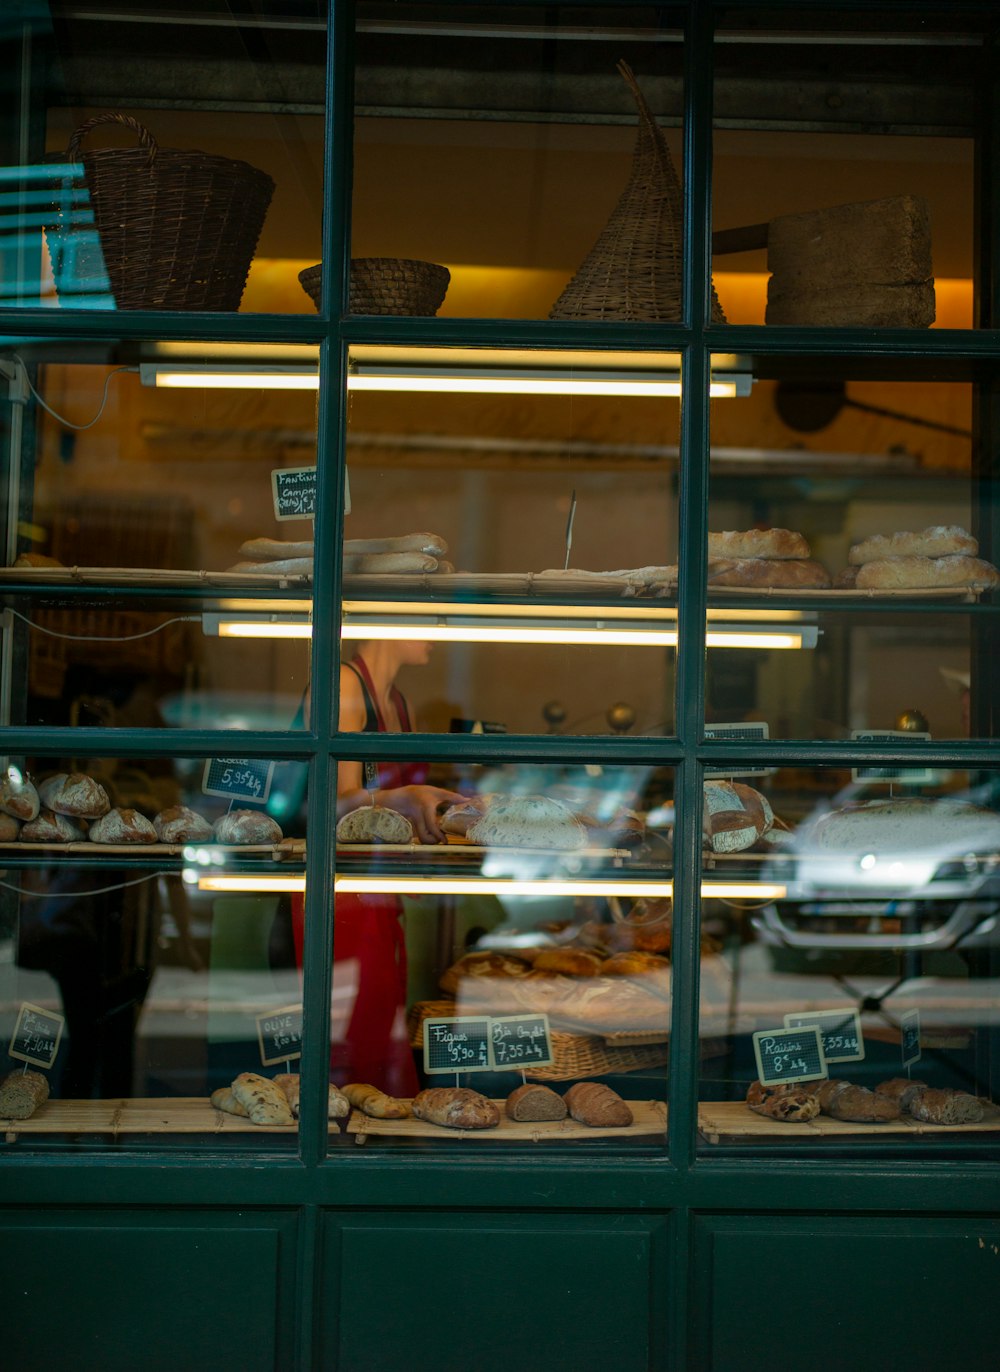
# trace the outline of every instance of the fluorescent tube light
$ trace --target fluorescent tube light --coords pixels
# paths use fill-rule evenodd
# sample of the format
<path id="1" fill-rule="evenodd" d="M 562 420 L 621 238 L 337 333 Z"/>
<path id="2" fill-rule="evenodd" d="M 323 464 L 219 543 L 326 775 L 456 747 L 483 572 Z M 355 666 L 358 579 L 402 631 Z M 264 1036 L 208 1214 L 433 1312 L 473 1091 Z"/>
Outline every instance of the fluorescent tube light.
<path id="1" fill-rule="evenodd" d="M 673 882 L 667 881 L 616 879 L 602 881 L 578 879 L 533 880 L 420 876 L 402 877 L 334 875 L 334 891 L 343 894 L 425 894 L 537 896 L 596 896 L 609 895 L 655 898 L 672 898 Z M 197 885 L 199 890 L 223 892 L 301 892 L 305 890 L 305 877 L 301 875 L 206 874 L 195 869 L 185 869 L 184 882 Z M 700 885 L 703 899 L 784 899 L 787 888 L 783 884 L 755 882 L 704 882 Z"/>

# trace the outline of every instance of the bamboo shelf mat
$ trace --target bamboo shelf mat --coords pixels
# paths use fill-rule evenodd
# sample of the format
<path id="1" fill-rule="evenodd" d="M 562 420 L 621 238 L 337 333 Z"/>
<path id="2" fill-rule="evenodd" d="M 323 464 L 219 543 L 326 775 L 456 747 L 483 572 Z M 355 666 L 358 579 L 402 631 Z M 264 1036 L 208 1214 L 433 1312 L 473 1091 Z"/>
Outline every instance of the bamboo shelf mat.
<path id="1" fill-rule="evenodd" d="M 273 860 L 287 860 L 289 854 L 277 844 L 257 845 L 242 845 L 220 844 L 211 839 L 192 844 L 140 843 L 104 844 L 82 839 L 63 843 L 49 842 L 0 842 L 0 852 L 12 852 L 29 853 L 50 851 L 61 854 L 84 854 L 93 856 L 103 854 L 140 855 L 154 857 L 182 856 L 187 848 L 208 848 L 223 855 L 252 856 L 264 855 Z"/>
<path id="2" fill-rule="evenodd" d="M 822 1115 L 809 1122 L 782 1122 L 755 1114 L 744 1102 L 701 1102 L 698 1111 L 698 1128 L 710 1144 L 746 1139 L 765 1140 L 793 1137 L 848 1139 L 858 1137 L 945 1135 L 975 1133 L 1000 1133 L 1000 1109 L 994 1117 L 975 1124 L 949 1125 L 928 1124 L 905 1116 L 895 1121 L 880 1123 L 854 1123 L 838 1120 Z"/>
<path id="3" fill-rule="evenodd" d="M 474 1140 L 494 1140 L 537 1143 L 547 1141 L 603 1138 L 615 1136 L 660 1136 L 666 1138 L 667 1105 L 661 1101 L 628 1101 L 634 1120 L 632 1126 L 604 1128 L 585 1126 L 570 1118 L 561 1121 L 517 1122 L 509 1120 L 504 1113 L 504 1100 L 495 1100 L 501 1116 L 498 1127 L 478 1130 L 465 1130 L 446 1128 L 413 1118 L 398 1120 L 373 1119 L 353 1110 L 346 1129 L 360 1145 L 370 1138 L 424 1138 Z"/>

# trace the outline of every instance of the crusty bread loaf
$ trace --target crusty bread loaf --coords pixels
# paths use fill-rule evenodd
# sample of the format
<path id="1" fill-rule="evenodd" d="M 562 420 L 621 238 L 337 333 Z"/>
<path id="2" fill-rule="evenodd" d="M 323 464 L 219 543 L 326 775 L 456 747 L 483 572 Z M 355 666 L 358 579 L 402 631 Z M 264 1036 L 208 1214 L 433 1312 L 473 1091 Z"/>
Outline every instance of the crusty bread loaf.
<path id="1" fill-rule="evenodd" d="M 825 1103 L 820 1102 L 824 1113 L 835 1119 L 858 1123 L 873 1123 L 893 1121 L 899 1118 L 901 1111 L 899 1102 L 890 1096 L 878 1094 L 862 1086 L 849 1084 L 843 1089 L 838 1091 Z"/>
<path id="2" fill-rule="evenodd" d="M 804 1087 L 817 1099 L 820 1109 L 825 1112 L 836 1096 L 850 1087 L 851 1083 L 845 1079 L 826 1078 L 804 1083 Z"/>
<path id="3" fill-rule="evenodd" d="M 855 566 L 848 566 L 837 573 L 833 580 L 833 589 L 850 590 L 856 589 L 859 567 Z"/>
<path id="4" fill-rule="evenodd" d="M 534 580 L 590 580 L 625 581 L 635 587 L 647 587 L 659 583 L 674 583 L 677 579 L 677 564 L 657 564 L 640 567 L 621 569 L 596 571 L 574 568 L 549 568 L 534 574 Z"/>
<path id="5" fill-rule="evenodd" d="M 110 810 L 107 815 L 92 823 L 88 832 L 88 838 L 95 843 L 112 844 L 152 844 L 157 842 L 157 836 L 153 824 L 134 808 L 115 808 Z"/>
<path id="6" fill-rule="evenodd" d="M 36 818 L 24 824 L 19 835 L 19 841 L 35 843 L 65 843 L 81 840 L 86 836 L 83 825 L 78 821 L 62 814 L 58 814 L 47 808 L 42 808 Z"/>
<path id="7" fill-rule="evenodd" d="M 255 562 L 307 558 L 311 560 L 314 554 L 314 543 L 313 539 L 298 541 L 283 541 L 261 536 L 244 542 L 238 551 L 242 558 Z"/>
<path id="8" fill-rule="evenodd" d="M 929 848 L 938 850 L 945 846 L 961 845 L 961 851 L 995 851 L 1000 842 L 1000 815 L 990 810 L 947 798 L 900 797 L 874 800 L 861 805 L 830 812 L 808 829 L 805 836 L 810 844 L 824 850 L 851 853 L 874 853 L 879 857 L 891 853 L 919 853 Z"/>
<path id="9" fill-rule="evenodd" d="M 633 949 L 616 953 L 601 964 L 600 969 L 601 976 L 641 977 L 664 972 L 669 972 L 670 966 L 668 959 L 657 953 Z"/>
<path id="10" fill-rule="evenodd" d="M 473 844 L 495 847 L 512 847 L 538 849 L 574 850 L 586 845 L 586 831 L 568 808 L 560 802 L 543 796 L 505 796 L 495 798 L 484 816 L 468 830 L 467 836 Z"/>
<path id="11" fill-rule="evenodd" d="M 337 823 L 336 834 L 337 841 L 344 844 L 359 843 L 381 843 L 406 844 L 414 842 L 414 830 L 408 819 L 398 812 L 388 807 L 373 805 L 349 812 Z"/>
<path id="12" fill-rule="evenodd" d="M 494 951 L 467 953 L 443 973 L 439 982 L 441 989 L 453 995 L 457 992 L 460 983 L 467 978 L 522 977 L 530 972 L 531 964 L 522 958 Z"/>
<path id="13" fill-rule="evenodd" d="M 708 559 L 808 559 L 810 555 L 809 544 L 800 533 L 781 528 L 774 528 L 763 530 L 757 528 L 742 531 L 708 532 Z"/>
<path id="14" fill-rule="evenodd" d="M 213 826 L 206 818 L 187 806 L 175 805 L 161 811 L 154 817 L 153 824 L 157 838 L 162 842 L 171 844 L 205 842 L 213 837 Z"/>
<path id="15" fill-rule="evenodd" d="M 951 1089 L 925 1089 L 916 1095 L 909 1105 L 912 1117 L 923 1122 L 944 1125 L 981 1122 L 984 1116 L 984 1107 L 979 1099 L 959 1090 Z"/>
<path id="16" fill-rule="evenodd" d="M 361 1110 L 365 1114 L 372 1118 L 393 1119 L 408 1118 L 411 1112 L 409 1105 L 404 1101 L 390 1096 L 372 1085 L 360 1083 L 353 1083 L 344 1086 L 342 1092 L 349 1105 Z"/>
<path id="17" fill-rule="evenodd" d="M 284 1094 L 295 1119 L 300 1118 L 300 1101 L 301 1079 L 299 1073 L 284 1073 L 273 1077 L 273 1082 Z M 327 1118 L 332 1119 L 346 1118 L 350 1112 L 350 1104 L 345 1096 L 336 1086 L 331 1084 L 328 1089 Z"/>
<path id="18" fill-rule="evenodd" d="M 250 809 L 235 809 L 221 816 L 214 822 L 213 835 L 217 842 L 235 845 L 248 845 L 271 844 L 280 842 L 283 836 L 281 829 L 277 822 L 264 812 Z"/>
<path id="19" fill-rule="evenodd" d="M 565 1100 L 549 1087 L 538 1083 L 526 1083 L 517 1087 L 507 1098 L 505 1104 L 505 1114 L 512 1120 L 520 1122 L 529 1121 L 558 1121 L 566 1118 L 568 1112 Z"/>
<path id="20" fill-rule="evenodd" d="M 0 1119 L 12 1119 L 23 1120 L 31 1117 L 34 1111 L 48 1099 L 50 1092 L 48 1080 L 43 1074 L 33 1071 L 16 1070 L 7 1074 L 0 1082 Z"/>
<path id="21" fill-rule="evenodd" d="M 704 784 L 703 835 L 706 845 L 719 854 L 742 851 L 750 847 L 772 827 L 775 819 L 769 803 L 760 792 L 742 783 L 723 781 L 709 781 Z"/>
<path id="22" fill-rule="evenodd" d="M 78 818 L 97 819 L 108 813 L 111 807 L 109 798 L 103 787 L 94 779 L 82 773 L 59 773 L 45 779 L 37 788 L 41 805 L 58 814 Z"/>
<path id="23" fill-rule="evenodd" d="M 746 559 L 710 560 L 708 567 L 708 584 L 713 587 L 751 587 L 777 589 L 825 589 L 831 586 L 831 576 L 819 562 L 811 560 Z"/>
<path id="24" fill-rule="evenodd" d="M 211 1094 L 210 1100 L 213 1107 L 219 1111 L 241 1117 L 248 1117 L 248 1111 L 236 1098 L 231 1086 L 216 1089 Z"/>
<path id="25" fill-rule="evenodd" d="M 478 795 L 466 798 L 463 802 L 447 806 L 440 817 L 440 825 L 444 833 L 465 837 L 472 826 L 485 814 L 493 797 L 488 795 Z"/>
<path id="26" fill-rule="evenodd" d="M 848 563 L 857 566 L 875 561 L 914 556 L 934 558 L 957 554 L 975 557 L 978 552 L 978 542 L 968 531 L 958 526 L 933 526 L 917 532 L 899 532 L 888 535 L 875 535 L 853 544 L 848 553 Z"/>
<path id="27" fill-rule="evenodd" d="M 990 563 L 975 557 L 956 554 L 942 557 L 903 556 L 867 562 L 859 567 L 856 583 L 857 589 L 931 589 L 979 585 L 987 588 L 1000 585 L 1000 572 Z"/>
<path id="28" fill-rule="evenodd" d="M 623 1127 L 633 1124 L 633 1115 L 625 1101 L 609 1087 L 601 1083 L 589 1082 L 576 1082 L 566 1093 L 563 1099 L 570 1115 L 580 1123 L 593 1127 Z"/>
<path id="29" fill-rule="evenodd" d="M 263 1125 L 289 1125 L 294 1123 L 292 1112 L 284 1092 L 269 1079 L 254 1073 L 241 1073 L 233 1080 L 232 1089 L 234 1097 L 245 1109 L 252 1123 Z"/>
<path id="30" fill-rule="evenodd" d="M 21 821 L 6 813 L 0 812 L 0 842 L 12 842 L 17 840 L 22 825 Z"/>
<path id="31" fill-rule="evenodd" d="M 241 572 L 265 574 L 303 575 L 312 576 L 315 560 L 310 556 L 255 561 L 251 560 L 241 561 L 227 568 L 228 572 Z"/>
<path id="32" fill-rule="evenodd" d="M 809 1089 L 810 1083 L 789 1083 L 767 1084 L 757 1081 L 750 1084 L 746 1097 L 749 1108 L 756 1113 L 776 1120 L 788 1122 L 806 1122 L 817 1117 L 820 1112 L 820 1104 L 816 1097 Z"/>
<path id="33" fill-rule="evenodd" d="M 902 1114 L 909 1113 L 910 1106 L 916 1095 L 926 1088 L 927 1083 L 914 1079 L 897 1077 L 885 1081 L 875 1086 L 875 1093 L 893 1100 L 897 1103 Z"/>
<path id="34" fill-rule="evenodd" d="M 345 539 L 343 549 L 345 556 L 352 556 L 414 553 L 428 555 L 436 559 L 445 556 L 448 552 L 448 545 L 442 537 L 432 533 L 419 532 L 394 537 L 363 539 Z"/>
<path id="35" fill-rule="evenodd" d="M 601 972 L 603 959 L 592 952 L 581 948 L 563 947 L 561 948 L 547 948 L 540 951 L 534 959 L 533 968 L 535 973 L 549 973 L 570 976 L 592 977 Z"/>
<path id="36" fill-rule="evenodd" d="M 38 814 L 40 807 L 40 799 L 34 784 L 14 768 L 8 768 L 0 778 L 0 811 L 21 821 L 33 820 Z"/>
<path id="37" fill-rule="evenodd" d="M 460 1129 L 483 1129 L 497 1126 L 500 1121 L 499 1112 L 494 1102 L 477 1092 L 466 1088 L 440 1087 L 424 1089 L 412 1101 L 412 1112 L 415 1117 L 442 1127 Z"/>

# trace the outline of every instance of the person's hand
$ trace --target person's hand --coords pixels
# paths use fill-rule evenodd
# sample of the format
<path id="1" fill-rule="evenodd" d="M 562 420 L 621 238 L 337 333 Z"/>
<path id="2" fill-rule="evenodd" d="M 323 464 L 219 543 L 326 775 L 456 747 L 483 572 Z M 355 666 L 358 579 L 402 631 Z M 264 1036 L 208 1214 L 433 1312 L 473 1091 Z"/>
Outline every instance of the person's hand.
<path id="1" fill-rule="evenodd" d="M 443 843 L 446 836 L 440 826 L 438 810 L 442 806 L 446 808 L 466 800 L 463 795 L 443 788 L 427 785 L 410 785 L 392 789 L 379 788 L 374 798 L 377 804 L 393 809 L 402 814 L 410 821 L 421 843 Z"/>

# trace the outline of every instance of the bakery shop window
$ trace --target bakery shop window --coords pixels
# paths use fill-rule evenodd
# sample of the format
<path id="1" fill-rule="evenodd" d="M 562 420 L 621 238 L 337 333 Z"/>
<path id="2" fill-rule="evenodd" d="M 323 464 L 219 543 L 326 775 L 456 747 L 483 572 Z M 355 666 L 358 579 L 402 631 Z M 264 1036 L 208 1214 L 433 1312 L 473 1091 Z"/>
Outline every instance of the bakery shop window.
<path id="1" fill-rule="evenodd" d="M 1000 944 L 1000 773 L 871 764 L 848 769 L 762 768 L 748 776 L 707 779 L 702 891 L 703 941 L 712 943 L 701 967 L 699 1135 L 705 1147 L 824 1149 L 841 1146 L 903 1149 L 963 1146 L 980 1152 L 1000 1139 L 1000 1085 L 995 1062 Z"/>
<path id="2" fill-rule="evenodd" d="M 682 219 L 683 9 L 663 5 L 463 6 L 459 17 L 453 5 L 357 4 L 350 305 L 351 313 L 550 319 L 625 318 L 680 321 L 682 310 L 681 223 Z"/>
<path id="3" fill-rule="evenodd" d="M 285 1151 L 295 1150 L 302 1015 L 301 979 L 294 952 L 289 889 L 304 884 L 307 782 L 296 763 L 246 758 L 143 757 L 86 759 L 37 756 L 9 758 L 0 782 L 0 830 L 5 872 L 0 930 L 0 1029 L 7 1052 L 0 1098 L 6 1143 L 21 1150 L 125 1146 L 160 1149 L 177 1146 Z"/>
<path id="4" fill-rule="evenodd" d="M 665 1143 L 672 930 L 672 776 L 669 770 L 604 765 L 489 767 L 478 765 L 431 771 L 402 758 L 367 769 L 361 761 L 341 768 L 335 885 L 331 1076 L 355 1105 L 349 1129 L 373 1147 L 440 1143 L 469 1137 L 520 1147 L 563 1142 L 575 1146 L 660 1147 Z M 292 906 L 298 943 L 310 915 L 308 895 Z"/>
<path id="5" fill-rule="evenodd" d="M 767 33 L 748 25 L 746 10 L 720 11 L 714 55 L 713 208 L 715 286 L 728 319 L 733 323 L 834 328 L 972 328 L 974 321 L 974 172 L 977 88 L 988 78 L 981 15 L 970 22 L 953 8 L 911 17 L 898 7 L 885 16 L 874 5 L 866 16 L 864 34 L 845 35 L 842 15 L 819 12 L 797 14 L 793 32 Z"/>

